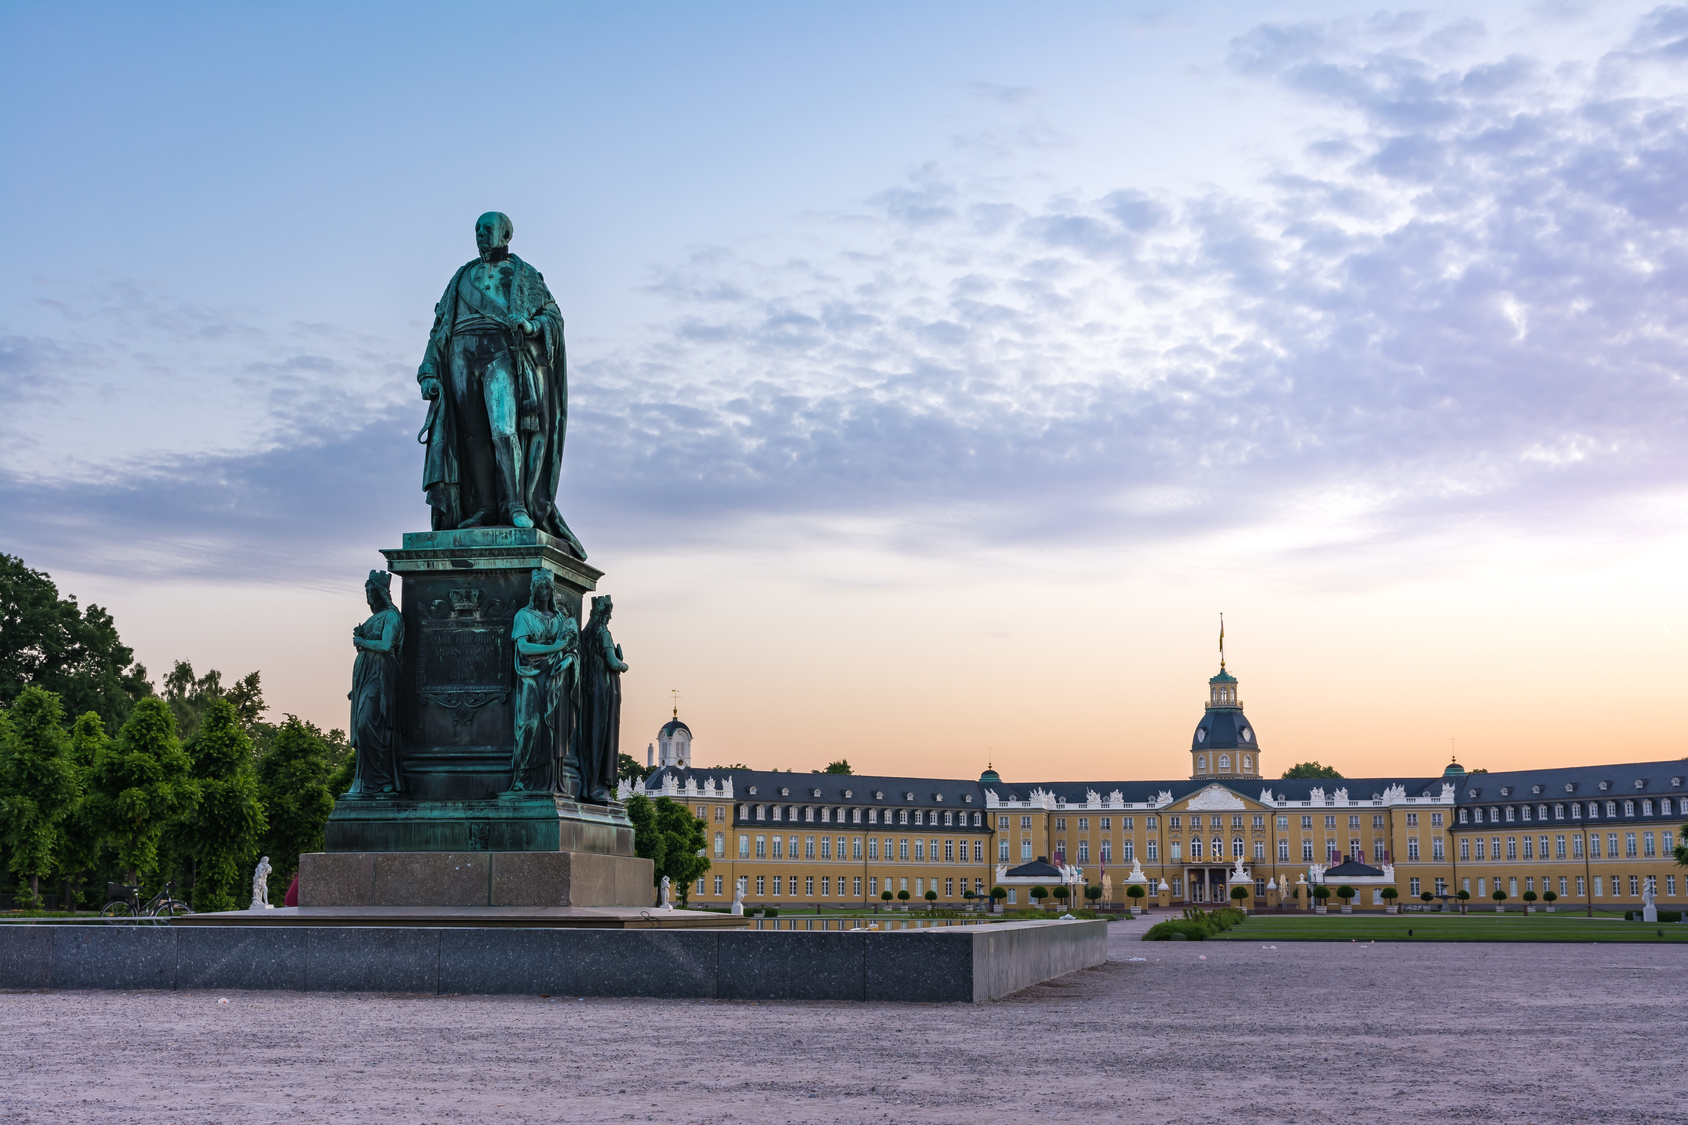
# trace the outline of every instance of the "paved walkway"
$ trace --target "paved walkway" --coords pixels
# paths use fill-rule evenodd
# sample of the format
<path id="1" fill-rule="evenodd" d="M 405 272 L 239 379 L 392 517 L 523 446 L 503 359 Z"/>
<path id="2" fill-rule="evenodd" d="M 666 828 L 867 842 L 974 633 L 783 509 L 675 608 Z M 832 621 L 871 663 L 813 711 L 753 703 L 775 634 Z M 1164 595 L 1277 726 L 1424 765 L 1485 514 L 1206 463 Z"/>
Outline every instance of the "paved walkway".
<path id="1" fill-rule="evenodd" d="M 1136 943 L 1141 928 L 1117 926 L 1108 963 L 988 1005 L 783 1004 L 255 993 L 130 993 L 0 994 L 0 1036 L 8 1073 L 0 1088 L 0 1122 L 546 1122 L 997 1122 L 1045 1112 L 1063 1121 L 1522 1122 L 1688 1122 L 1688 1084 L 1680 1038 L 1688 1013 L 1688 961 L 1672 946 L 1399 945 Z"/>

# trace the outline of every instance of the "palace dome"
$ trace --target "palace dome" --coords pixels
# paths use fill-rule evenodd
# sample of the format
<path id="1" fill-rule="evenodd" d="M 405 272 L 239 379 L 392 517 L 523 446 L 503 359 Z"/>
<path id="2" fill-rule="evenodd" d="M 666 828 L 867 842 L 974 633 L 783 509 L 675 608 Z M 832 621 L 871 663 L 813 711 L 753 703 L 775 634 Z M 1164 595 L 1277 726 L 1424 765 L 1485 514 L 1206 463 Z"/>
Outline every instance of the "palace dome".
<path id="1" fill-rule="evenodd" d="M 693 735 L 688 726 L 676 717 L 663 725 L 659 732 L 659 738 L 669 738 L 677 731 L 684 731 L 689 738 Z"/>
<path id="2" fill-rule="evenodd" d="M 1252 724 L 1239 708 L 1216 708 L 1206 712 L 1197 725 L 1192 741 L 1192 751 L 1214 750 L 1259 750 L 1258 740 Z"/>

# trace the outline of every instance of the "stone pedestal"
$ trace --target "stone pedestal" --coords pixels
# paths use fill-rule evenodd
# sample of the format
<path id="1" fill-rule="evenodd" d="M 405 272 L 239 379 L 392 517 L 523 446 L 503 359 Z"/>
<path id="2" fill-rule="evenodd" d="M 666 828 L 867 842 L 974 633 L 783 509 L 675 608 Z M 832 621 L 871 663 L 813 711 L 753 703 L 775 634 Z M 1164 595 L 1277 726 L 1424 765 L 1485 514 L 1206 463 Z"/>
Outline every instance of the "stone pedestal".
<path id="1" fill-rule="evenodd" d="M 621 805 L 577 801 L 578 777 L 565 759 L 566 737 L 554 749 L 555 792 L 510 792 L 514 731 L 513 616 L 528 602 L 534 569 L 551 571 L 559 611 L 579 619 L 583 594 L 595 589 L 602 572 L 571 556 L 563 542 L 536 529 L 486 528 L 404 534 L 401 548 L 382 551 L 400 580 L 404 638 L 400 668 L 401 794 L 339 798 L 326 828 L 325 852 L 300 857 L 300 903 L 305 906 L 652 906 L 652 862 L 634 857 L 633 829 Z M 559 728 L 572 730 L 572 703 L 565 698 Z"/>
<path id="2" fill-rule="evenodd" d="M 300 857 L 299 906 L 304 907 L 581 907 L 602 906 L 647 907 L 654 905 L 653 864 L 649 859 L 573 851 L 529 852 L 427 852 L 384 852 L 306 853 Z"/>
<path id="3" fill-rule="evenodd" d="M 1643 921 L 1650 923 L 1658 923 L 1658 913 L 1656 905 L 1652 904 L 1646 904 L 1643 908 Z"/>

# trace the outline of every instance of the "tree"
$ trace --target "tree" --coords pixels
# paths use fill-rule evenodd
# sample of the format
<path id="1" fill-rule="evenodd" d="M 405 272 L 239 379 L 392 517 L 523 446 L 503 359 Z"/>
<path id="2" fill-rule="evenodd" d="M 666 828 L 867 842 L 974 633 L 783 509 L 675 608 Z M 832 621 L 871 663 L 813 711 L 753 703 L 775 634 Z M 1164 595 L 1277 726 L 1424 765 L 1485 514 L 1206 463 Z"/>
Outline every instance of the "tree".
<path id="1" fill-rule="evenodd" d="M 1353 887 L 1346 885 L 1342 885 L 1337 889 L 1336 893 L 1343 901 L 1344 909 L 1351 909 L 1352 899 L 1356 896 L 1356 892 Z"/>
<path id="2" fill-rule="evenodd" d="M 1127 884 L 1126 893 L 1129 898 L 1133 900 L 1132 904 L 1134 908 L 1138 906 L 1140 900 L 1146 897 L 1146 889 L 1140 884 Z"/>
<path id="3" fill-rule="evenodd" d="M 1434 901 L 1434 894 L 1430 891 L 1423 891 L 1419 896 L 1422 902 L 1427 903 Z"/>
<path id="4" fill-rule="evenodd" d="M 1333 767 L 1324 766 L 1314 760 L 1295 765 L 1288 769 L 1281 775 L 1283 779 L 1342 779 L 1343 775 Z"/>
<path id="5" fill-rule="evenodd" d="M 934 904 L 939 896 L 935 889 L 929 889 L 925 892 L 924 897 L 929 902 L 929 911 L 931 908 L 930 904 Z"/>
<path id="6" fill-rule="evenodd" d="M 707 769 L 720 771 L 741 770 L 750 770 L 750 766 L 740 763 L 725 765 L 713 765 Z"/>
<path id="7" fill-rule="evenodd" d="M 282 901 L 302 853 L 323 851 L 326 824 L 335 804 L 329 788 L 329 744 L 316 727 L 289 713 L 276 731 L 267 751 L 257 763 L 256 778 L 267 821 L 259 851 L 271 859 L 270 894 L 273 901 Z"/>
<path id="8" fill-rule="evenodd" d="M 176 736 L 173 717 L 165 701 L 150 696 L 135 703 L 116 740 L 101 747 L 93 762 L 86 799 L 92 823 L 115 851 L 119 867 L 133 883 L 156 872 L 159 858 L 159 844 L 166 830 L 192 810 L 198 798 L 197 788 L 190 774 L 191 765 Z"/>
<path id="9" fill-rule="evenodd" d="M 903 903 L 906 911 L 906 904 L 911 898 L 910 892 L 905 889 L 898 891 L 896 896 L 898 900 Z"/>
<path id="10" fill-rule="evenodd" d="M 1465 904 L 1470 897 L 1470 892 L 1463 889 L 1457 892 L 1456 896 L 1461 904 L 1461 910 L 1462 916 L 1465 912 Z"/>
<path id="11" fill-rule="evenodd" d="M 193 906 L 196 911 L 223 911 L 239 909 L 238 893 L 255 862 L 269 824 L 254 771 L 252 742 L 241 727 L 239 712 L 228 698 L 215 698 L 205 711 L 200 732 L 187 746 L 201 800 L 180 829 L 180 844 L 194 863 Z"/>
<path id="12" fill-rule="evenodd" d="M 77 718 L 70 735 L 71 760 L 77 775 L 78 799 L 63 824 L 63 836 L 58 857 L 59 869 L 64 880 L 63 903 L 66 909 L 76 909 L 80 884 L 85 873 L 99 866 L 104 840 L 86 795 L 96 758 L 110 744 L 102 722 L 96 713 L 88 712 Z"/>
<path id="13" fill-rule="evenodd" d="M 190 662 L 178 660 L 164 680 L 164 697 L 176 719 L 178 736 L 185 745 L 196 737 L 211 705 L 217 700 L 225 700 L 235 709 L 237 726 L 250 733 L 259 722 L 266 707 L 263 697 L 260 672 L 253 671 L 226 690 L 222 684 L 222 674 L 214 668 L 196 679 Z"/>
<path id="14" fill-rule="evenodd" d="M 993 886 L 989 893 L 994 908 L 1000 905 L 1002 901 L 1006 899 L 1008 893 L 1005 887 L 999 886 Z"/>
<path id="15" fill-rule="evenodd" d="M 825 768 L 824 773 L 828 774 L 843 775 L 851 775 L 853 772 L 851 767 L 847 760 L 841 759 L 830 763 Z"/>
<path id="16" fill-rule="evenodd" d="M 882 900 L 888 902 L 892 900 L 894 896 L 892 891 L 888 890 L 883 891 L 880 896 Z M 879 912 L 877 905 L 875 908 L 875 913 Z"/>
<path id="17" fill-rule="evenodd" d="M 95 604 L 82 611 L 74 597 L 62 598 L 47 574 L 30 569 L 18 558 L 0 553 L 0 705 L 9 705 L 28 686 L 38 686 L 59 696 L 66 714 L 97 713 L 106 725 L 115 727 L 125 720 L 136 701 L 153 693 L 144 667 L 134 662 L 132 650 L 122 644 L 110 614 Z"/>
<path id="18" fill-rule="evenodd" d="M 1100 900 L 1103 894 L 1103 887 L 1091 885 L 1085 888 L 1085 896 L 1093 905 Z"/>
<path id="19" fill-rule="evenodd" d="M 1043 905 L 1043 900 L 1049 897 L 1049 890 L 1040 885 L 1031 888 L 1029 895 L 1040 909 Z"/>
<path id="20" fill-rule="evenodd" d="M 1318 906 L 1324 907 L 1331 894 L 1330 888 L 1324 884 L 1317 884 L 1312 888 L 1311 893 L 1312 897 L 1317 901 Z"/>
<path id="21" fill-rule="evenodd" d="M 1504 906 L 1502 905 L 1508 896 L 1507 892 L 1497 887 L 1491 894 L 1491 898 L 1496 902 L 1496 913 L 1504 912 Z"/>
<path id="22" fill-rule="evenodd" d="M 626 754 L 619 754 L 617 761 L 617 780 L 637 783 L 641 781 L 648 775 L 648 771 L 631 756 Z"/>
<path id="23" fill-rule="evenodd" d="M 658 797 L 654 801 L 643 795 L 635 795 L 626 802 L 626 811 L 635 831 L 635 855 L 653 860 L 653 885 L 659 885 L 663 875 L 669 876 L 683 904 L 687 899 L 691 884 L 709 869 L 710 862 L 705 853 L 706 837 L 704 826 L 687 808 L 665 797 Z"/>
<path id="24" fill-rule="evenodd" d="M 34 686 L 23 689 L 6 713 L 0 713 L 0 837 L 10 872 L 28 879 L 31 899 L 39 902 L 39 879 L 52 871 L 64 841 L 63 822 L 72 811 L 79 797 L 79 779 L 72 756 L 70 739 L 64 729 L 62 703 L 57 695 Z"/>
<path id="25" fill-rule="evenodd" d="M 1062 885 L 1054 888 L 1053 895 L 1061 904 L 1065 904 L 1070 895 L 1070 891 L 1068 887 Z"/>
<path id="26" fill-rule="evenodd" d="M 1394 901 L 1398 896 L 1398 892 L 1396 888 L 1392 887 L 1384 887 L 1380 893 L 1387 905 L 1394 905 Z"/>
<path id="27" fill-rule="evenodd" d="M 1240 909 L 1243 902 L 1249 897 L 1249 890 L 1245 887 L 1240 885 L 1231 888 L 1230 893 L 1231 900 L 1237 903 Z"/>

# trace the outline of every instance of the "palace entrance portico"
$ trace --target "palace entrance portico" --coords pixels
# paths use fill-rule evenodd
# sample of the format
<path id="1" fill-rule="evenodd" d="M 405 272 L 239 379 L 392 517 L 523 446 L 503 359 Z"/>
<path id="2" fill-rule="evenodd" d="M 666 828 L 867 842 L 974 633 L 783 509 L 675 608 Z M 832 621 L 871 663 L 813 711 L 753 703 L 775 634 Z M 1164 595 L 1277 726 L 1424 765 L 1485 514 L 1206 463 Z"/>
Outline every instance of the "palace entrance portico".
<path id="1" fill-rule="evenodd" d="M 1229 866 L 1212 867 L 1184 867 L 1186 902 L 1227 904 L 1229 900 L 1228 883 L 1232 870 Z"/>

